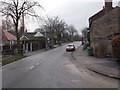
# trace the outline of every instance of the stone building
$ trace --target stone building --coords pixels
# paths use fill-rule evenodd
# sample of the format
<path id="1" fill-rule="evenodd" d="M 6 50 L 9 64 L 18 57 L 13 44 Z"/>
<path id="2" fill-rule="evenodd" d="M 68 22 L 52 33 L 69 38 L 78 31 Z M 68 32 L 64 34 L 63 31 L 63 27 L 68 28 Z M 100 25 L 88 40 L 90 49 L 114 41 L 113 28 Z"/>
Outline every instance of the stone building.
<path id="1" fill-rule="evenodd" d="M 102 10 L 91 17 L 90 16 L 89 21 L 90 37 L 90 44 L 93 49 L 94 56 L 99 57 L 113 56 L 112 55 L 112 46 L 111 39 L 116 35 L 120 34 L 120 27 L 119 29 L 120 24 L 119 20 L 120 16 L 120 11 L 119 13 L 120 7 L 117 7 L 113 8 L 112 5 L 112 0 L 109 1 L 111 2 L 106 2 L 109 0 L 105 0 L 105 5 L 103 9 Z"/>

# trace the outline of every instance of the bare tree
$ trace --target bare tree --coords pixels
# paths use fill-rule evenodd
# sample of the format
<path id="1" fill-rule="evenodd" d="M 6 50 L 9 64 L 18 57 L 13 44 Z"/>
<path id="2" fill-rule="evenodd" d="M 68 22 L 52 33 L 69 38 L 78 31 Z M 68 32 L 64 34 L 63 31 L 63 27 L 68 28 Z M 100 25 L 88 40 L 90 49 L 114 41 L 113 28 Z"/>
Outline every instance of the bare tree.
<path id="1" fill-rule="evenodd" d="M 58 41 L 59 45 L 61 45 L 61 38 L 63 34 L 63 32 L 66 28 L 65 25 L 66 27 L 66 22 L 65 24 L 64 20 L 61 19 L 57 16 L 52 18 L 48 17 L 46 21 L 45 19 L 45 25 L 44 26 L 45 28 L 49 33 L 51 37 L 52 38 L 56 37 Z"/>
<path id="2" fill-rule="evenodd" d="M 87 27 L 86 27 L 81 30 L 83 31 L 81 31 L 83 36 L 86 37 L 87 37 L 88 29 Z"/>
<path id="3" fill-rule="evenodd" d="M 35 14 L 34 6 L 35 7 L 36 6 L 42 8 L 42 6 L 37 2 L 31 2 L 27 0 L 10 0 L 9 2 L 5 1 L 1 1 L 0 4 L 1 5 L 0 12 L 1 12 L 3 16 L 11 17 L 11 18 L 13 21 L 15 28 L 16 35 L 17 39 L 18 48 L 19 52 L 19 56 L 21 54 L 20 51 L 20 38 L 18 30 L 19 22 L 22 15 L 24 12 L 24 15 L 28 15 L 37 17 L 39 16 Z"/>
<path id="4" fill-rule="evenodd" d="M 71 25 L 67 27 L 67 30 L 70 36 L 72 41 L 73 41 L 74 36 L 78 35 L 78 32 L 73 25 Z"/>
<path id="5" fill-rule="evenodd" d="M 88 39 L 88 32 L 89 34 L 88 30 L 89 31 L 87 27 L 86 27 L 82 29 L 82 33 L 83 37 L 82 40 L 82 44 L 84 44 L 83 49 L 84 51 L 87 47 L 87 45 L 88 47 L 90 43 Z"/>
<path id="6" fill-rule="evenodd" d="M 2 20 L 2 29 L 5 30 L 9 31 L 13 29 L 14 27 L 13 23 L 11 21 L 7 16 L 6 18 Z"/>

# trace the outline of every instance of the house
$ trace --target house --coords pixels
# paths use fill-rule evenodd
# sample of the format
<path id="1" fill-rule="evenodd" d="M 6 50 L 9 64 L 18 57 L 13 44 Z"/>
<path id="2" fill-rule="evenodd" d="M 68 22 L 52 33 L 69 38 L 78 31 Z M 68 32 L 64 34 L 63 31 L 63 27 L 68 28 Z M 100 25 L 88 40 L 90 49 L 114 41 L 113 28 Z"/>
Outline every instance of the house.
<path id="1" fill-rule="evenodd" d="M 33 36 L 36 37 L 44 37 L 43 34 L 42 34 L 39 32 L 38 32 Z"/>
<path id="2" fill-rule="evenodd" d="M 0 34 L 2 37 L 0 39 L 1 40 L 0 43 L 2 47 L 1 48 L 2 51 L 3 47 L 3 46 L 8 45 L 11 50 L 13 44 L 14 45 L 15 44 L 17 39 L 16 36 L 15 36 L 8 32 L 4 30 L 0 30 Z"/>
<path id="3" fill-rule="evenodd" d="M 40 47 L 44 47 L 43 46 L 40 42 L 40 40 L 36 40 L 40 37 L 45 37 L 39 32 L 27 32 L 27 30 L 23 31 L 23 30 L 22 28 L 19 32 L 20 38 L 21 49 L 25 52 L 37 50 L 42 48 Z M 12 30 L 8 32 L 16 36 L 16 32 L 13 30 Z M 22 31 L 21 32 L 21 30 L 22 30 Z"/>
<path id="4" fill-rule="evenodd" d="M 105 0 L 105 5 L 102 10 L 97 13 L 91 17 L 89 18 L 89 22 L 90 38 L 90 45 L 93 49 L 94 56 L 99 57 L 103 57 L 110 56 L 111 58 L 112 54 L 112 44 L 111 39 L 115 36 L 119 34 L 120 34 L 120 27 L 119 29 L 120 24 L 119 20 L 120 16 L 120 11 L 119 13 L 120 7 L 116 6 L 118 7 L 113 8 L 112 5 L 112 0 L 109 0 L 109 3 L 108 0 Z"/>
<path id="5" fill-rule="evenodd" d="M 44 42 L 39 40 L 43 37 L 45 37 L 39 32 L 25 32 L 27 33 L 23 33 L 25 34 L 20 37 L 21 44 L 22 42 L 22 47 L 23 51 L 28 52 L 26 51 L 31 51 L 38 50 L 42 48 L 43 48 L 43 44 L 41 43 Z M 45 45 L 44 44 L 44 46 L 45 46 Z"/>
<path id="6" fill-rule="evenodd" d="M 0 28 L 0 36 L 1 34 L 0 41 L 0 51 L 4 51 L 3 55 L 4 54 L 10 54 L 11 50 L 12 50 L 16 47 L 14 47 L 16 43 L 17 39 L 16 36 L 13 35 L 5 30 L 1 30 Z"/>

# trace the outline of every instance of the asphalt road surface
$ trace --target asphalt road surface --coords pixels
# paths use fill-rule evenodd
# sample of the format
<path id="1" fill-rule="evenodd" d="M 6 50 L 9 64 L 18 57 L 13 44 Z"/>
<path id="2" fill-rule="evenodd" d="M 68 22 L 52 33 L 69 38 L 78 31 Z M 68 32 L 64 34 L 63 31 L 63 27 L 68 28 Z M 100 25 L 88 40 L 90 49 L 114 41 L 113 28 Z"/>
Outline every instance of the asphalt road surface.
<path id="1" fill-rule="evenodd" d="M 71 62 L 72 60 L 71 52 L 67 52 L 65 51 L 66 45 L 63 46 L 59 47 L 51 50 L 40 53 L 37 54 L 23 59 L 13 63 L 7 65 L 2 68 L 2 87 L 5 88 L 116 88 L 118 87 L 117 83 L 119 83 L 114 81 L 114 82 L 107 80 L 105 80 L 102 78 L 95 76 L 92 75 L 82 69 L 79 70 L 75 65 L 75 64 Z M 80 44 L 80 42 L 74 42 L 74 43 L 77 48 Z"/>

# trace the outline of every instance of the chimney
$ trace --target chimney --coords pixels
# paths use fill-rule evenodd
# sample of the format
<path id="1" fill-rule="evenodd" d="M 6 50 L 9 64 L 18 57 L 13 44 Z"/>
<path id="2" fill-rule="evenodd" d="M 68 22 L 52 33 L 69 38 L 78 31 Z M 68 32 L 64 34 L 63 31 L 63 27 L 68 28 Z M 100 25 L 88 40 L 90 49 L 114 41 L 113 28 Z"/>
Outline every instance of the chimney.
<path id="1" fill-rule="evenodd" d="M 112 10 L 112 0 L 105 0 L 105 12 L 107 12 L 111 10 Z"/>

